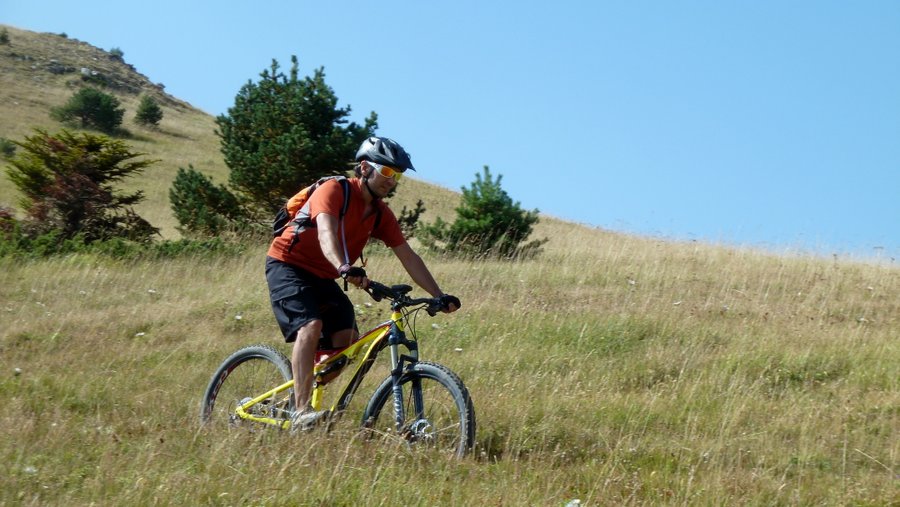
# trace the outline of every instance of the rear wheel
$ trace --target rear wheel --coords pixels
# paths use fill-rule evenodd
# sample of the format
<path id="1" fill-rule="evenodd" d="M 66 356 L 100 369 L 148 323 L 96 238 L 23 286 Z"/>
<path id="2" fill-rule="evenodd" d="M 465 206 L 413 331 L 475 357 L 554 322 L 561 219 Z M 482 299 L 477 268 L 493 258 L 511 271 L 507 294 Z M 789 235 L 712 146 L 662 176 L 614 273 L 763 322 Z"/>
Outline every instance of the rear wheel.
<path id="1" fill-rule="evenodd" d="M 363 416 L 363 425 L 373 438 L 401 438 L 412 445 L 437 449 L 461 457 L 473 448 L 475 440 L 475 418 L 474 407 L 466 387 L 456 374 L 442 365 L 428 362 L 418 362 L 401 375 L 400 383 L 404 418 L 399 427 L 395 416 L 393 382 L 391 377 L 386 378 L 369 401 Z"/>
<path id="2" fill-rule="evenodd" d="M 228 428 L 245 422 L 236 415 L 235 410 L 239 405 L 259 395 L 292 379 L 292 375 L 290 362 L 282 353 L 271 347 L 263 345 L 254 345 L 237 350 L 221 364 L 208 385 L 201 405 L 200 418 L 203 424 Z M 283 420 L 288 419 L 294 408 L 293 388 L 253 405 L 247 411 L 253 415 Z"/>

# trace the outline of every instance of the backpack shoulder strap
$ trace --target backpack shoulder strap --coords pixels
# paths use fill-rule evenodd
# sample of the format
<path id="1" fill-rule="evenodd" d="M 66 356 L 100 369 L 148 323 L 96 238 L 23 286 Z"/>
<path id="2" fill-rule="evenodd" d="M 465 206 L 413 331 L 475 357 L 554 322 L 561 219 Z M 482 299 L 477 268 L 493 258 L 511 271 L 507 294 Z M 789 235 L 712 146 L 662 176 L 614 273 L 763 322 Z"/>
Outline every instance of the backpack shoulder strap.
<path id="1" fill-rule="evenodd" d="M 342 176 L 338 176 L 334 178 L 337 179 L 341 185 L 343 190 L 344 196 L 344 201 L 340 213 L 339 220 L 343 220 L 349 207 L 350 197 L 350 186 L 349 182 L 347 178 Z"/>
<path id="2" fill-rule="evenodd" d="M 350 262 L 346 239 L 344 217 L 349 206 L 350 196 L 350 189 L 349 182 L 346 177 L 340 176 L 336 177 L 341 185 L 344 193 L 344 201 L 340 213 L 339 220 L 339 224 L 341 235 L 341 239 L 344 252 L 344 262 L 349 264 Z M 345 292 L 347 289 L 345 281 Z"/>
<path id="3" fill-rule="evenodd" d="M 374 223 L 373 230 L 377 229 L 379 226 L 382 216 L 382 206 L 380 205 L 378 206 L 377 206 L 375 222 Z"/>
<path id="4" fill-rule="evenodd" d="M 329 180 L 336 180 L 341 186 L 343 191 L 344 199 L 339 215 L 339 220 L 341 224 L 343 235 L 343 219 L 349 207 L 350 187 L 348 179 L 343 175 L 322 177 L 306 189 L 306 200 L 302 206 L 290 220 L 289 222 L 275 232 L 277 237 L 287 226 L 293 226 L 293 235 L 290 243 L 288 247 L 288 252 L 290 252 L 299 238 L 300 232 L 307 227 L 315 227 L 309 216 L 310 204 L 309 200 L 316 189 Z M 284 208 L 284 215 L 288 211 Z"/>

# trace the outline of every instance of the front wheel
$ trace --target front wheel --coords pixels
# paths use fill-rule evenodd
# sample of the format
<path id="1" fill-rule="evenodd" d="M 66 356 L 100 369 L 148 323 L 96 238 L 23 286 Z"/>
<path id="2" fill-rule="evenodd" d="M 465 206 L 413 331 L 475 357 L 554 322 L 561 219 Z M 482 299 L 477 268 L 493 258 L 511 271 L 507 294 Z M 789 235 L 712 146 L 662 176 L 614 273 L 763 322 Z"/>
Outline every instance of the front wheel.
<path id="1" fill-rule="evenodd" d="M 386 378 L 369 401 L 363 415 L 363 427 L 374 436 L 400 436 L 413 445 L 434 448 L 461 457 L 473 448 L 475 440 L 475 416 L 474 407 L 466 387 L 457 375 L 442 365 L 428 362 L 417 362 L 402 374 L 399 383 L 402 391 L 403 411 L 404 418 L 399 425 L 395 415 L 393 381 L 392 377 Z"/>
<path id="2" fill-rule="evenodd" d="M 244 421 L 238 417 L 235 411 L 238 406 L 292 379 L 291 363 L 282 353 L 271 347 L 264 345 L 255 345 L 240 349 L 227 358 L 219 367 L 211 379 L 201 404 L 200 419 L 203 424 L 227 427 L 233 427 Z M 277 395 L 259 402 L 247 409 L 251 415 L 279 420 L 286 420 L 294 408 L 293 389 L 289 389 Z"/>

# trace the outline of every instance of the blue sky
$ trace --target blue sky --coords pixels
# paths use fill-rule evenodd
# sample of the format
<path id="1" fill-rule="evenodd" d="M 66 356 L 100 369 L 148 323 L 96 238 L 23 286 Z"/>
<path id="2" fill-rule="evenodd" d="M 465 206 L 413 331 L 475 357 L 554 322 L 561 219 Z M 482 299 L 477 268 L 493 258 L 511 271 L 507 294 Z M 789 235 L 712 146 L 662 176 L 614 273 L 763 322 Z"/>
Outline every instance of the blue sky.
<path id="1" fill-rule="evenodd" d="M 121 48 L 126 61 L 174 95 L 210 113 L 226 113 L 240 87 L 277 59 L 286 71 L 297 54 L 302 76 L 324 66 L 327 81 L 358 122 L 374 110 L 379 114 L 380 133 L 400 141 L 412 155 L 420 178 L 455 190 L 470 183 L 485 164 L 502 177 L 503 188 L 524 207 L 583 224 L 635 234 L 767 248 L 778 253 L 795 251 L 883 258 L 900 257 L 900 1 L 730 1 L 569 1 L 545 2 L 282 1 L 255 2 L 158 0 L 151 3 L 99 1 L 0 0 L 0 21 L 24 29 L 65 34 L 105 49 Z"/>

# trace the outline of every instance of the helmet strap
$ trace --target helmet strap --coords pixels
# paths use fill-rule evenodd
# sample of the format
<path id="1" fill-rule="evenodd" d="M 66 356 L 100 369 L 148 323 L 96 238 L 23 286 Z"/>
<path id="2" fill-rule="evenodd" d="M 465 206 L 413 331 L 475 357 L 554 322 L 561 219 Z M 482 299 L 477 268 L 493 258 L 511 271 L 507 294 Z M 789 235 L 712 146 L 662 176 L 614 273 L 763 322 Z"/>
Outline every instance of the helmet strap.
<path id="1" fill-rule="evenodd" d="M 361 173 L 363 174 L 362 181 L 369 193 L 372 197 L 373 201 L 377 201 L 381 199 L 379 195 L 373 191 L 369 185 L 369 179 L 373 170 L 375 170 L 371 166 L 367 164 L 369 170 L 366 174 L 366 172 Z"/>
<path id="2" fill-rule="evenodd" d="M 363 181 L 368 191 L 372 197 L 374 202 L 379 200 L 382 199 L 379 195 L 372 190 L 368 183 L 368 177 L 365 177 Z"/>

